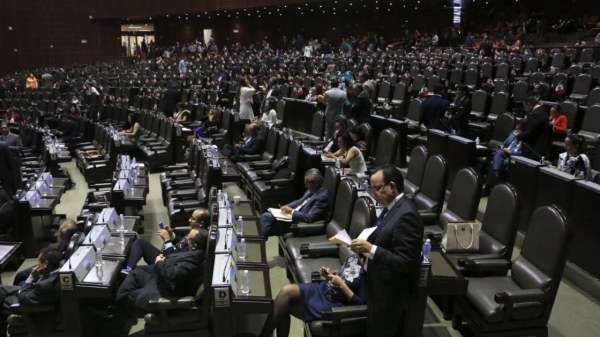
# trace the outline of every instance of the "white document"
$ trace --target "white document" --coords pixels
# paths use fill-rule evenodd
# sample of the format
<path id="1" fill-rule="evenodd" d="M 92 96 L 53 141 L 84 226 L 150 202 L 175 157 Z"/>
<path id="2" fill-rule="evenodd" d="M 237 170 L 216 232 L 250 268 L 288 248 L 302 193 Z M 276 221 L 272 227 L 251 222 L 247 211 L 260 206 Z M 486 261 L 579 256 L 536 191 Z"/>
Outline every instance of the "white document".
<path id="1" fill-rule="evenodd" d="M 374 232 L 377 227 L 370 227 L 363 230 L 358 237 L 358 239 L 362 239 L 366 241 L 370 235 Z"/>
<path id="2" fill-rule="evenodd" d="M 280 209 L 276 208 L 268 208 L 268 211 L 273 215 L 276 220 L 283 221 L 291 222 L 292 220 L 292 215 L 291 213 L 287 214 L 284 214 Z"/>
<path id="3" fill-rule="evenodd" d="M 349 245 L 351 241 L 351 239 L 349 235 L 346 230 L 343 230 L 339 232 L 334 236 L 329 239 L 329 241 L 343 245 Z"/>

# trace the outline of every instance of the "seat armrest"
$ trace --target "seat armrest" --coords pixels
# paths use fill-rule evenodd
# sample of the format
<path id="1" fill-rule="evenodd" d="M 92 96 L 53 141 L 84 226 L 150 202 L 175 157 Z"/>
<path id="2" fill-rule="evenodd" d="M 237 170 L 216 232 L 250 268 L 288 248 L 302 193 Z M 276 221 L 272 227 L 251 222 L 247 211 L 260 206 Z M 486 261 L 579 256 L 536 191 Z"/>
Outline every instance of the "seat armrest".
<path id="1" fill-rule="evenodd" d="M 478 254 L 474 255 L 468 256 L 467 257 L 459 259 L 459 266 L 462 260 L 463 264 L 465 260 L 488 260 L 501 259 L 499 258 L 501 257 L 496 254 Z"/>
<path id="2" fill-rule="evenodd" d="M 460 260 L 459 263 L 466 271 L 473 272 L 486 272 L 484 273 L 501 272 L 506 273 L 510 266 L 510 262 L 506 260 L 502 259 L 497 259 L 479 260 L 475 259 L 475 260 L 465 259 L 461 264 Z"/>
<path id="3" fill-rule="evenodd" d="M 266 181 L 265 184 L 268 186 L 274 187 L 277 186 L 282 186 L 289 185 L 291 180 L 283 178 L 281 179 L 274 179 Z"/>
<path id="4" fill-rule="evenodd" d="M 500 303 L 508 305 L 512 307 L 512 305 L 517 303 L 532 302 L 541 302 L 545 300 L 546 294 L 543 290 L 539 289 L 521 289 L 523 290 L 499 292 L 495 294 L 494 299 L 497 303 Z"/>
<path id="5" fill-rule="evenodd" d="M 24 305 L 22 305 L 18 304 L 20 303 L 15 303 L 10 306 L 10 312 L 13 313 L 37 313 L 52 312 L 56 311 L 56 305 L 51 303 L 49 304 Z"/>
<path id="6" fill-rule="evenodd" d="M 272 164 L 270 163 L 251 162 L 250 161 L 249 165 L 251 169 L 256 170 L 268 170 L 272 168 Z"/>
<path id="7" fill-rule="evenodd" d="M 326 256 L 333 257 L 338 256 L 339 252 L 338 244 L 326 242 L 328 243 L 310 244 L 302 244 L 300 247 L 300 251 L 301 255 L 306 256 L 311 258 L 322 257 Z"/>
<path id="8" fill-rule="evenodd" d="M 366 317 L 367 313 L 367 305 L 349 305 L 347 306 L 342 306 L 329 308 L 322 311 L 322 319 L 327 320 L 338 322 L 344 319 L 360 317 Z"/>
<path id="9" fill-rule="evenodd" d="M 434 222 L 437 220 L 438 214 L 438 213 L 430 211 L 424 210 L 419 210 L 418 212 L 423 222 L 428 223 Z"/>
<path id="10" fill-rule="evenodd" d="M 99 183 L 95 183 L 89 184 L 89 188 L 94 189 L 97 191 L 103 188 L 108 188 L 109 190 L 112 186 L 112 182 L 97 182 Z"/>
<path id="11" fill-rule="evenodd" d="M 188 172 L 188 165 L 186 164 L 178 164 L 174 165 L 168 165 L 161 167 L 165 170 L 169 172 L 171 172 L 177 170 L 187 170 L 184 172 Z"/>
<path id="12" fill-rule="evenodd" d="M 243 154 L 241 155 L 240 156 L 241 161 L 256 161 L 261 160 L 262 156 L 262 154 Z"/>
<path id="13" fill-rule="evenodd" d="M 309 223 L 301 222 L 292 224 L 291 229 L 292 233 L 296 236 L 309 236 L 323 234 L 325 231 L 325 227 L 326 225 L 324 221 L 317 221 L 319 222 Z"/>
<path id="14" fill-rule="evenodd" d="M 257 171 L 256 174 L 259 178 L 261 180 L 270 180 L 275 174 L 275 172 L 273 171 L 265 170 L 263 171 Z"/>

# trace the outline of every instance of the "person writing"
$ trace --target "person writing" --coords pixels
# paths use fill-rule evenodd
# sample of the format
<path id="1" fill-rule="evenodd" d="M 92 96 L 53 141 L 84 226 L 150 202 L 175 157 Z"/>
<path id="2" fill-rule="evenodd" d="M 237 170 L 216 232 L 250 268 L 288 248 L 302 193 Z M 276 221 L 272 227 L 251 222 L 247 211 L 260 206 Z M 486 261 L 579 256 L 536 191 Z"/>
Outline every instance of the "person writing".
<path id="1" fill-rule="evenodd" d="M 401 335 L 403 328 L 403 317 L 416 293 L 421 260 L 421 248 L 423 241 L 423 223 L 414 204 L 403 193 L 403 178 L 399 169 L 392 165 L 386 165 L 379 168 L 371 175 L 370 183 L 373 188 L 375 197 L 384 208 L 375 225 L 376 228 L 367 240 L 361 239 L 353 239 L 350 244 L 352 251 L 367 258 L 365 264 L 367 288 L 367 322 L 368 326 L 367 337 L 389 337 Z"/>
<path id="2" fill-rule="evenodd" d="M 260 219 L 261 231 L 264 237 L 279 235 L 283 235 L 289 232 L 292 223 L 304 222 L 307 223 L 313 223 L 323 219 L 327 212 L 329 205 L 329 192 L 327 188 L 323 186 L 323 177 L 318 169 L 313 168 L 306 171 L 304 178 L 304 183 L 307 190 L 300 199 L 293 201 L 286 205 L 279 207 L 282 214 L 291 216 L 291 221 L 283 221 L 277 220 L 271 212 L 267 212 L 263 213 Z"/>
<path id="3" fill-rule="evenodd" d="M 332 158 L 339 162 L 342 166 L 349 167 L 354 174 L 363 173 L 367 170 L 366 163 L 363 154 L 357 146 L 349 133 L 345 131 L 338 139 L 338 143 L 339 149 L 335 153 L 327 152 L 323 154 L 326 158 Z"/>

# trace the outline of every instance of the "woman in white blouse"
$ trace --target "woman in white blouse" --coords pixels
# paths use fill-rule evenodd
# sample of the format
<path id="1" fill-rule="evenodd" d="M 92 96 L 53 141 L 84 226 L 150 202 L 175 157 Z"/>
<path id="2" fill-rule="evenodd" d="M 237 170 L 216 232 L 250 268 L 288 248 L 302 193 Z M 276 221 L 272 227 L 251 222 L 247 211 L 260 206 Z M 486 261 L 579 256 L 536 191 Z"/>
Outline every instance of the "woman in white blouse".
<path id="1" fill-rule="evenodd" d="M 367 169 L 365 160 L 363 156 L 361 151 L 355 146 L 355 143 L 349 133 L 345 131 L 338 139 L 339 150 L 334 153 L 328 152 L 324 153 L 324 156 L 335 159 L 344 167 L 348 167 L 351 169 L 351 173 L 357 174 L 361 174 L 365 173 Z"/>
<path id="2" fill-rule="evenodd" d="M 275 109 L 274 108 L 274 104 L 275 106 L 274 100 L 270 99 L 267 99 L 264 106 L 263 113 L 261 120 L 264 122 L 268 123 L 270 125 L 276 124 L 277 122 L 277 114 Z"/>
<path id="3" fill-rule="evenodd" d="M 252 87 L 248 79 L 246 78 L 240 78 L 238 87 L 238 91 L 240 103 L 240 119 L 254 120 L 254 115 L 252 107 L 253 99 L 253 95 L 256 91 L 256 89 Z"/>

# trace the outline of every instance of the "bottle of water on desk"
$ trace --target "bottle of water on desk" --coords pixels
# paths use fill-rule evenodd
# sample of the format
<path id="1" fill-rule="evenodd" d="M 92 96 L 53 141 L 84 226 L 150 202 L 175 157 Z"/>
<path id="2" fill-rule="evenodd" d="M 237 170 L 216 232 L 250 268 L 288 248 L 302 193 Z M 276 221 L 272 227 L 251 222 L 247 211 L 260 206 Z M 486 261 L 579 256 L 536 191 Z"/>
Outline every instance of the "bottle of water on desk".
<path id="1" fill-rule="evenodd" d="M 245 295 L 249 294 L 250 290 L 250 275 L 248 270 L 243 270 L 241 273 L 240 278 L 241 276 L 241 283 L 240 287 L 241 293 Z"/>
<path id="2" fill-rule="evenodd" d="M 429 257 L 431 250 L 431 244 L 430 239 L 426 239 L 426 240 L 422 247 L 423 261 L 427 263 L 430 262 Z"/>
<path id="3" fill-rule="evenodd" d="M 222 172 L 223 174 L 227 174 L 228 170 L 228 164 L 227 160 L 224 160 L 222 166 Z"/>
<path id="4" fill-rule="evenodd" d="M 46 181 L 49 186 L 53 186 L 53 177 L 51 173 L 47 176 Z"/>
<path id="5" fill-rule="evenodd" d="M 95 263 L 97 268 L 102 268 L 103 264 L 103 258 L 102 249 L 97 249 L 96 254 L 96 259 Z"/>
<path id="6" fill-rule="evenodd" d="M 238 219 L 236 229 L 236 234 L 237 236 L 241 236 L 243 235 L 244 223 L 242 216 L 239 216 Z"/>
<path id="7" fill-rule="evenodd" d="M 239 260 L 243 261 L 246 259 L 247 251 L 247 245 L 245 239 L 246 238 L 242 238 L 238 244 L 237 249 L 238 256 Z"/>
<path id="8" fill-rule="evenodd" d="M 480 138 L 478 137 L 476 137 L 475 142 L 476 146 L 479 146 L 480 144 Z"/>
<path id="9" fill-rule="evenodd" d="M 44 181 L 40 186 L 39 191 L 40 189 L 40 191 L 43 196 L 47 196 L 48 192 L 46 191 L 48 191 L 48 187 Z"/>
<path id="10" fill-rule="evenodd" d="M 124 221 L 124 217 L 122 213 L 120 216 L 120 223 L 118 231 L 119 231 L 119 241 L 121 245 L 124 245 L 125 241 L 125 232 Z"/>

